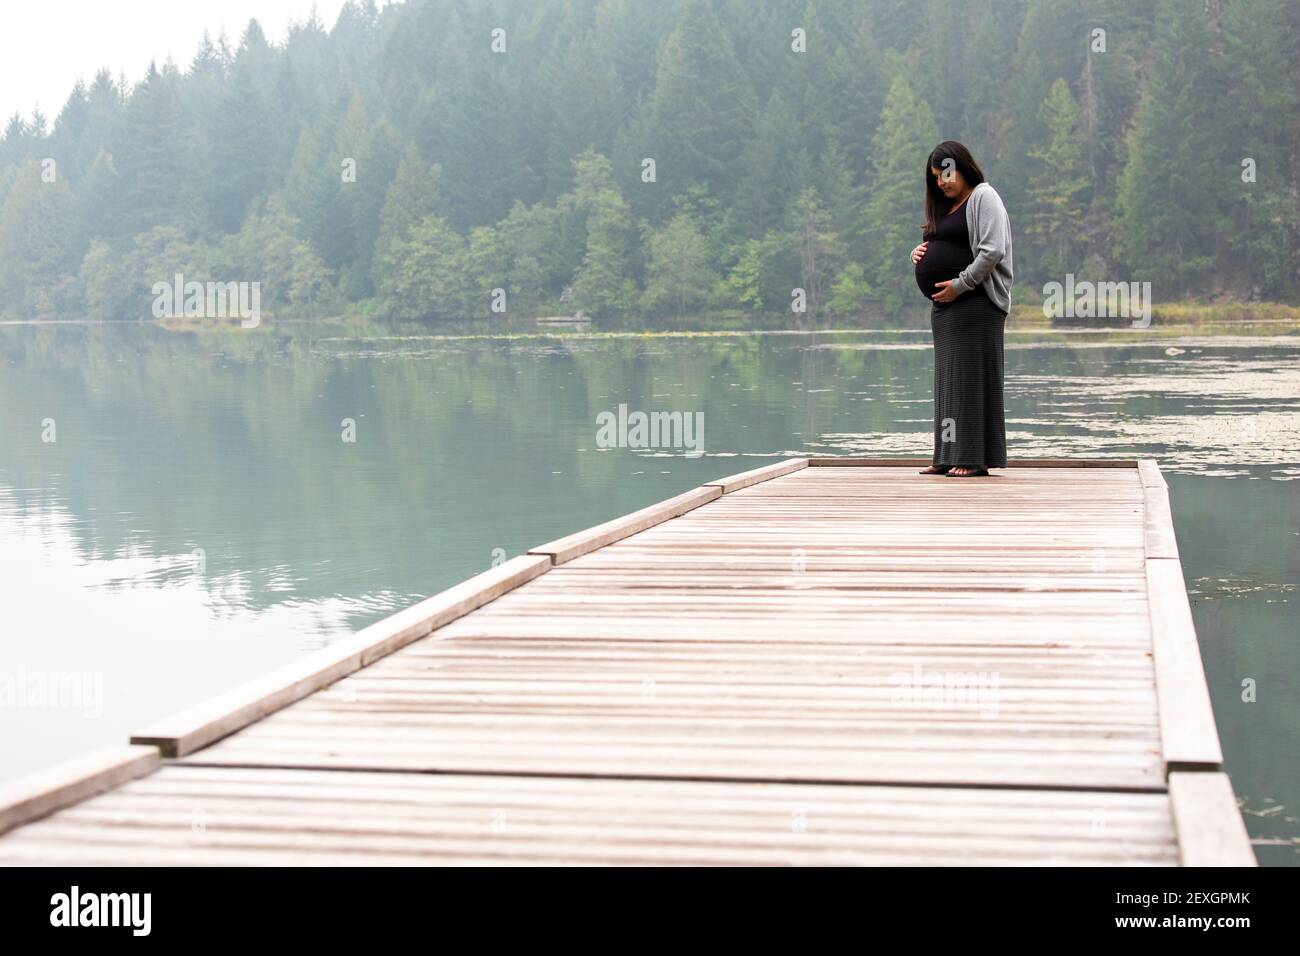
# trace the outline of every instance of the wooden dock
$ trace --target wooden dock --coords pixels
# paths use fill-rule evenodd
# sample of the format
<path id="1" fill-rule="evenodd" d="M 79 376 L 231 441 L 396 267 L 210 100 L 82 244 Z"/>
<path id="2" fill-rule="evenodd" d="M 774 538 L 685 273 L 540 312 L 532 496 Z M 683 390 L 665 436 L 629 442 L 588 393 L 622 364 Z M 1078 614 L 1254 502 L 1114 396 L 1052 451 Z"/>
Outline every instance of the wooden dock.
<path id="1" fill-rule="evenodd" d="M 961 480 L 916 475 L 923 460 L 797 459 L 727 478 L 528 552 L 266 677 L 137 733 L 130 745 L 104 750 L 0 790 L 0 864 L 886 864 L 1255 865 L 1254 857 L 1226 774 L 1180 567 L 1165 483 L 1153 461 L 1019 461 L 990 478 Z"/>

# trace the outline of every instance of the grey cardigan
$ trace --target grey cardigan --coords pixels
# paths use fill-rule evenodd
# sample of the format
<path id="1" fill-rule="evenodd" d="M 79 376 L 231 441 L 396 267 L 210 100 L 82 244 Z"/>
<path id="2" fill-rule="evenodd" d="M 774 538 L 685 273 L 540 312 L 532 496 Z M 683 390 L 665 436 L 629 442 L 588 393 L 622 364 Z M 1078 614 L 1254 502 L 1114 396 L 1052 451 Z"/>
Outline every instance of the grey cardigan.
<path id="1" fill-rule="evenodd" d="M 976 185 L 966 203 L 966 220 L 974 262 L 959 274 L 951 287 L 960 292 L 971 291 L 982 284 L 991 301 L 1004 312 L 1009 311 L 1010 295 L 1013 280 L 1012 265 L 1012 239 L 1009 218 L 1001 199 L 992 186 L 986 182 Z"/>

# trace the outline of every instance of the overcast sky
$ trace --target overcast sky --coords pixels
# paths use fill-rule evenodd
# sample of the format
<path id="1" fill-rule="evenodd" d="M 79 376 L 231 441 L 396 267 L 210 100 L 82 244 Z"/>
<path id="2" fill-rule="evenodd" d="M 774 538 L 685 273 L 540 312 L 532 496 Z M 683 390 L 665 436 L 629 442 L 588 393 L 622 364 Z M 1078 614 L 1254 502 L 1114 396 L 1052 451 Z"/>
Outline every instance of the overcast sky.
<path id="1" fill-rule="evenodd" d="M 116 75 L 123 71 L 130 82 L 138 81 L 153 58 L 161 64 L 170 56 L 182 70 L 188 65 L 206 28 L 215 38 L 224 27 L 233 50 L 248 20 L 256 16 L 271 42 L 282 42 L 289 22 L 307 20 L 313 5 L 327 29 L 332 27 L 344 0 L 25 0 L 0 7 L 0 118 L 6 119 L 18 111 L 27 119 L 37 103 L 52 124 L 78 77 L 90 83 L 99 68 L 106 66 Z"/>

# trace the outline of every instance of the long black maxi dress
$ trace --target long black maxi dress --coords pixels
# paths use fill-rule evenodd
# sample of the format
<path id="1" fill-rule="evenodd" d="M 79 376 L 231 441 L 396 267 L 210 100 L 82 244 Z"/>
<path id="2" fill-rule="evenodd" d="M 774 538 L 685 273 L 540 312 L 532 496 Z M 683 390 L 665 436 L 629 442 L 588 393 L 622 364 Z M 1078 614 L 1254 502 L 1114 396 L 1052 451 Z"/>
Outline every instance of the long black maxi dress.
<path id="1" fill-rule="evenodd" d="M 932 302 L 931 319 L 934 347 L 934 464 L 943 467 L 1006 468 L 1006 444 L 1003 395 L 1003 349 L 1006 314 L 993 303 L 982 285 L 947 303 Z M 935 234 L 924 237 L 929 244 L 915 271 L 921 291 L 932 298 L 937 281 L 954 279 L 975 260 L 969 244 L 964 204 L 939 221 Z"/>

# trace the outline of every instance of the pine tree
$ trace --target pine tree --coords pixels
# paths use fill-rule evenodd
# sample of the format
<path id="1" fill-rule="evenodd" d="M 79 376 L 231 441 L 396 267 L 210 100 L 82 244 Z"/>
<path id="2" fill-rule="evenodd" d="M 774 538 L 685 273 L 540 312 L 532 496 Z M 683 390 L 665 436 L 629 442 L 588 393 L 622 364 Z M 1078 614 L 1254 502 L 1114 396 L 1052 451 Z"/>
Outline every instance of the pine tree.
<path id="1" fill-rule="evenodd" d="M 284 194 L 288 212 L 299 224 L 305 237 L 316 246 L 329 264 L 336 266 L 342 261 L 350 242 L 350 223 L 346 216 L 347 210 L 342 197 L 342 186 L 329 141 L 329 117 L 323 117 L 319 122 L 303 130 L 285 181 Z"/>
<path id="2" fill-rule="evenodd" d="M 803 144 L 794 113 L 779 89 L 774 89 L 757 121 L 756 135 L 742 161 L 744 176 L 736 198 L 736 225 L 744 237 L 759 237 L 783 223 L 787 206 L 798 192 L 795 155 Z"/>
<path id="3" fill-rule="evenodd" d="M 1191 283 L 1211 271 L 1217 231 L 1224 223 L 1221 182 L 1226 152 L 1211 121 L 1215 102 L 1228 86 L 1217 57 L 1211 56 L 1211 30 L 1203 10 L 1189 12 L 1176 0 L 1163 0 L 1151 76 L 1128 138 L 1128 161 L 1118 183 L 1117 256 L 1135 272 L 1135 278 L 1155 282 L 1155 294 L 1163 298 L 1176 297 Z"/>
<path id="4" fill-rule="evenodd" d="M 636 293 L 632 268 L 632 223 L 628 206 L 613 180 L 610 164 L 607 158 L 591 151 L 585 151 L 574 159 L 574 188 L 570 203 L 586 215 L 586 238 L 584 259 L 573 281 L 573 297 L 577 306 L 595 314 L 618 312 L 633 307 Z"/>
<path id="5" fill-rule="evenodd" d="M 1031 215 L 1028 232 L 1036 241 L 1037 262 L 1041 275 L 1061 277 L 1076 265 L 1081 235 L 1084 231 L 1085 193 L 1088 187 L 1083 147 L 1079 127 L 1079 108 L 1065 81 L 1059 78 L 1052 86 L 1039 111 L 1039 118 L 1044 130 L 1043 141 L 1029 154 L 1040 164 L 1031 176 L 1029 186 Z"/>
<path id="6" fill-rule="evenodd" d="M 229 233 L 238 230 L 251 206 L 263 196 L 268 187 L 276 138 L 268 134 L 272 128 L 271 117 L 258 82 L 259 65 L 263 56 L 261 34 L 250 28 L 231 68 L 230 81 L 218 110 L 218 119 L 212 130 L 212 166 L 216 174 L 211 183 L 209 215 L 218 228 Z"/>
<path id="7" fill-rule="evenodd" d="M 929 105 L 917 98 L 905 74 L 899 73 L 891 83 L 879 123 L 871 142 L 872 164 L 870 182 L 871 191 L 866 211 L 869 240 L 867 278 L 882 300 L 887 312 L 894 313 L 919 299 L 909 254 L 921 239 L 927 156 L 939 140 Z"/>
<path id="8" fill-rule="evenodd" d="M 74 202 L 66 180 L 43 181 L 41 164 L 30 158 L 22 166 L 0 209 L 0 299 L 30 313 L 39 299 L 53 302 L 52 292 L 63 272 L 75 270 L 79 257 Z"/>
<path id="9" fill-rule="evenodd" d="M 1240 271 L 1251 296 L 1267 291 L 1274 296 L 1294 296 L 1300 288 L 1300 276 L 1295 265 L 1300 252 L 1300 171 L 1290 157 L 1300 156 L 1300 95 L 1296 81 L 1300 56 L 1300 8 L 1288 0 L 1256 0 L 1250 4 L 1238 3 L 1227 7 L 1223 20 L 1225 70 L 1233 79 L 1232 96 L 1220 100 L 1214 123 L 1225 146 L 1223 164 L 1215 169 L 1214 188 L 1224 195 L 1230 222 L 1222 237 L 1216 261 L 1218 269 Z"/>
<path id="10" fill-rule="evenodd" d="M 656 127 L 654 155 L 658 160 L 658 177 L 669 197 L 684 190 L 691 181 L 709 186 L 711 192 L 727 199 L 733 194 L 744 146 L 752 130 L 754 109 L 747 83 L 728 36 L 722 28 L 709 0 L 684 0 L 678 12 L 678 24 L 665 41 L 659 54 L 653 104 Z"/>
<path id="11" fill-rule="evenodd" d="M 132 91 L 123 120 L 123 136 L 113 159 L 122 190 L 121 209 L 127 234 L 138 233 L 159 225 L 177 223 L 186 186 L 184 151 L 177 146 L 183 142 L 181 106 L 179 92 L 180 76 L 174 65 L 167 63 L 161 71 L 152 64 L 139 85 Z"/>
<path id="12" fill-rule="evenodd" d="M 442 207 L 439 198 L 440 168 L 425 163 L 414 146 L 408 146 L 391 183 L 386 190 L 373 257 L 372 279 L 376 288 L 383 288 L 385 281 L 385 272 L 392 267 L 392 257 L 397 246 L 406 240 L 416 224 L 440 211 Z"/>

